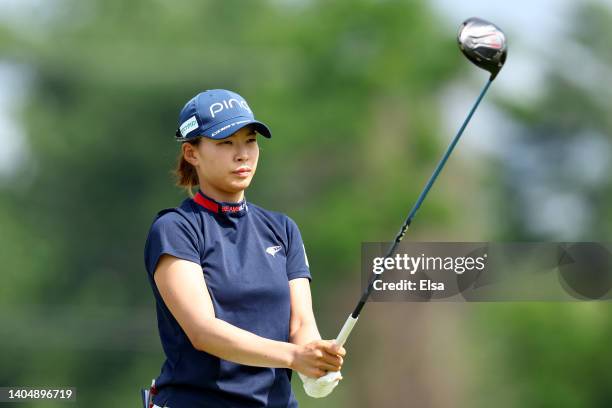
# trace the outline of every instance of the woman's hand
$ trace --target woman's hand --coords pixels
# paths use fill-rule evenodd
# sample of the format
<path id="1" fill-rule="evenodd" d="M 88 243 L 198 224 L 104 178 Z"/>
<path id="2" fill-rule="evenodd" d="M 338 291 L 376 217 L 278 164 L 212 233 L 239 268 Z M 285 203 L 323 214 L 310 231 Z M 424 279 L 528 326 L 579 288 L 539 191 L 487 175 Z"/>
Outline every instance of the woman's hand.
<path id="1" fill-rule="evenodd" d="M 335 344 L 333 340 L 316 340 L 304 345 L 298 345 L 294 354 L 290 368 L 309 377 L 318 378 L 324 375 L 329 371 L 340 371 L 343 363 L 343 358 L 346 354 L 346 350 L 342 347 Z"/>

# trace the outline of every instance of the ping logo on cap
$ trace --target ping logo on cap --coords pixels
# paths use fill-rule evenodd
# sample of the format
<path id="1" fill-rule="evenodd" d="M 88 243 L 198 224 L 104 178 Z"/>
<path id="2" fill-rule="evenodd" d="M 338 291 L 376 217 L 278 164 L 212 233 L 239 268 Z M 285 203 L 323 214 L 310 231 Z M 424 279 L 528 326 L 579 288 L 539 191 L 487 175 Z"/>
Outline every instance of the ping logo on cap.
<path id="1" fill-rule="evenodd" d="M 182 136 L 185 137 L 191 131 L 198 128 L 198 124 L 197 121 L 196 116 L 192 116 L 182 124 L 179 129 Z"/>
<path id="2" fill-rule="evenodd" d="M 204 137 L 219 140 L 228 137 L 245 126 L 251 125 L 253 130 L 267 138 L 271 137 L 270 131 L 266 125 L 256 120 L 250 107 L 244 98 L 234 92 L 222 89 L 213 89 L 198 93 L 187 102 L 181 110 L 174 134 L 175 140 L 180 142 L 199 137 Z"/>
<path id="3" fill-rule="evenodd" d="M 209 109 L 211 115 L 213 119 L 216 114 L 226 109 L 234 108 L 233 103 L 246 110 L 252 115 L 252 112 L 245 100 L 238 101 L 237 99 L 232 98 L 228 100 L 223 100 L 220 102 L 216 102 L 210 105 Z"/>

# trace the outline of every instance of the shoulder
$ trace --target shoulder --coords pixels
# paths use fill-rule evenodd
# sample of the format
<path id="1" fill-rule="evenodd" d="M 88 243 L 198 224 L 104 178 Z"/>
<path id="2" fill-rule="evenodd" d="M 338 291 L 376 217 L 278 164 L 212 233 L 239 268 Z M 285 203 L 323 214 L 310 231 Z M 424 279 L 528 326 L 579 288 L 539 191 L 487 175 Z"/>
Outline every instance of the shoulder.
<path id="1" fill-rule="evenodd" d="M 190 199 L 186 199 L 177 207 L 163 209 L 156 214 L 151 225 L 150 233 L 156 233 L 176 230 L 189 231 L 195 230 L 196 226 L 195 214 L 192 205 L 189 203 Z"/>
<path id="2" fill-rule="evenodd" d="M 258 205 L 248 202 L 249 210 L 257 217 L 266 220 L 271 223 L 272 223 L 278 228 L 289 230 L 297 227 L 295 221 L 287 215 L 281 212 L 274 211 L 266 209 Z"/>
<path id="3" fill-rule="evenodd" d="M 253 212 L 255 216 L 269 228 L 273 230 L 275 235 L 279 237 L 288 248 L 296 245 L 301 248 L 301 244 L 302 240 L 301 233 L 297 224 L 291 217 L 283 213 L 269 210 L 253 204 L 249 204 L 249 211 Z"/>

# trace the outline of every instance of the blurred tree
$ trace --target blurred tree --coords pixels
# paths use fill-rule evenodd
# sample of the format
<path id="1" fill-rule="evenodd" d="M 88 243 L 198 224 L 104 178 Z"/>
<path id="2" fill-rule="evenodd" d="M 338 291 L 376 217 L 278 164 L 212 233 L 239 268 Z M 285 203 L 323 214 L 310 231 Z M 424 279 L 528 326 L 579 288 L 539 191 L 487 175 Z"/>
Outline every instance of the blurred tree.
<path id="1" fill-rule="evenodd" d="M 499 206 L 494 216 L 497 238 L 503 241 L 608 241 L 612 230 L 612 182 L 610 163 L 612 151 L 611 88 L 609 84 L 612 62 L 609 40 L 612 36 L 612 13 L 609 6 L 596 2 L 584 2 L 576 5 L 572 20 L 581 23 L 569 25 L 571 38 L 563 40 L 563 55 L 551 55 L 541 98 L 532 102 L 504 101 L 502 105 L 520 131 L 507 154 L 508 161 L 494 163 Z M 612 378 L 608 368 L 612 362 L 608 342 L 612 329 L 610 318 L 611 306 L 605 303 L 528 304 L 484 305 L 478 309 L 480 319 L 473 328 L 473 340 L 480 344 L 477 358 L 479 370 L 488 373 L 474 383 L 474 406 L 571 407 L 609 407 L 612 403 L 612 393 L 609 386 Z"/>
<path id="2" fill-rule="evenodd" d="M 202 89 L 229 88 L 245 96 L 258 116 L 271 126 L 275 138 L 263 142 L 258 174 L 246 198 L 269 209 L 285 212 L 300 224 L 313 268 L 315 303 L 341 311 L 320 318 L 323 333 L 334 332 L 356 299 L 356 288 L 340 280 L 358 281 L 360 242 L 369 239 L 390 240 L 442 150 L 437 138 L 437 95 L 456 71 L 452 66 L 462 59 L 449 32 L 441 32 L 425 2 L 356 0 L 334 1 L 183 1 L 63 1 L 44 3 L 27 20 L 33 31 L 14 23 L 0 28 L 0 44 L 4 59 L 28 66 L 33 73 L 21 119 L 28 136 L 30 159 L 11 183 L 3 188 L 0 200 L 4 277 L 0 291 L 2 339 L 0 384 L 44 384 L 50 381 L 77 386 L 81 406 L 136 405 L 137 386 L 157 374 L 163 358 L 156 335 L 153 303 L 142 263 L 143 242 L 152 218 L 159 209 L 177 205 L 185 194 L 173 188 L 169 172 L 179 151 L 173 139 L 177 113 L 185 101 Z M 336 404 L 358 405 L 367 399 L 382 406 L 395 404 L 398 395 L 383 395 L 386 380 L 363 378 L 371 388 L 347 384 L 335 394 Z M 423 211 L 431 227 L 441 230 L 457 215 L 450 210 L 447 190 L 440 188 Z M 414 387 L 396 390 L 428 406 L 437 406 L 424 384 L 431 381 L 431 373 L 412 372 L 412 379 L 396 376 L 399 381 L 414 381 Z M 417 347 L 411 352 L 420 365 L 427 363 Z M 370 349 L 368 337 L 364 337 L 355 351 Z M 380 361 L 393 359 L 392 350 L 381 350 Z M 408 371 L 407 361 L 400 361 L 395 370 Z M 392 320 L 382 326 L 397 328 Z M 356 360 L 353 371 L 363 371 Z M 415 227 L 416 237 L 426 229 Z"/>

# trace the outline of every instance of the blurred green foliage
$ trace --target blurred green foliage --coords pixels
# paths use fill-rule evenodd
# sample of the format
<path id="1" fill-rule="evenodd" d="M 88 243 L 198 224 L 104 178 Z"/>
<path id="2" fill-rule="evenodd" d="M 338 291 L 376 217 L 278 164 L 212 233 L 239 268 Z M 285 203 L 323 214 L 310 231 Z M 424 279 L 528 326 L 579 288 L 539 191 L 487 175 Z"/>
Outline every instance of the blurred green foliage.
<path id="1" fill-rule="evenodd" d="M 273 139 L 262 141 L 259 168 L 246 200 L 291 216 L 301 228 L 313 273 L 313 295 L 321 333 L 331 338 L 356 301 L 361 242 L 391 240 L 443 150 L 446 138 L 440 138 L 440 94 L 469 67 L 455 47 L 454 26 L 444 30 L 427 2 L 357 0 L 327 1 L 166 1 L 67 0 L 50 3 L 36 31 L 0 26 L 0 48 L 4 60 L 30 69 L 26 103 L 20 117 L 28 138 L 29 159 L 1 190 L 0 213 L 3 283 L 0 287 L 0 368 L 0 385 L 70 385 L 78 387 L 78 406 L 137 406 L 138 390 L 158 374 L 163 357 L 157 336 L 153 300 L 144 270 L 142 252 L 148 228 L 157 210 L 177 205 L 184 196 L 169 175 L 179 149 L 173 139 L 178 111 L 188 99 L 203 89 L 226 88 L 239 92 L 273 132 Z M 610 333 L 608 308 L 601 305 L 473 305 L 457 318 L 470 323 L 471 330 L 447 333 L 448 350 L 457 337 L 468 337 L 479 345 L 453 350 L 474 364 L 472 377 L 459 379 L 450 366 L 447 375 L 458 383 L 446 383 L 418 363 L 427 364 L 429 335 L 418 338 L 420 346 L 402 344 L 404 334 L 444 323 L 443 313 L 405 304 L 400 315 L 415 321 L 400 330 L 391 310 L 386 318 L 366 308 L 346 366 L 345 381 L 324 406 L 444 406 L 435 394 L 462 395 L 456 388 L 487 385 L 490 392 L 469 391 L 464 400 L 489 407 L 505 395 L 508 406 L 609 406 L 611 397 L 606 338 Z M 475 240 L 543 238 L 529 230 L 516 198 L 516 181 L 504 172 L 504 163 L 492 163 L 484 187 L 468 179 L 469 173 L 456 158 L 430 195 L 411 231 L 411 239 L 449 240 L 451 236 Z M 585 126 L 610 135 L 609 104 L 596 104 L 583 92 L 550 71 L 547 94 L 536 106 L 501 100 L 498 105 L 526 130 L 523 138 L 535 149 L 550 148 L 545 138 L 576 137 Z M 581 25 L 577 38 L 609 60 L 610 14 L 584 7 L 582 17 L 594 23 Z M 609 177 L 605 187 L 592 188 L 595 239 L 602 239 L 611 230 Z M 375 348 L 386 372 L 369 378 L 371 340 L 406 348 Z M 499 204 L 486 215 L 471 210 L 484 199 Z M 298 382 L 293 383 L 302 407 L 324 405 L 305 397 Z M 493 226 L 465 232 L 482 217 L 498 220 Z M 410 385 L 385 390 L 385 375 Z"/>
<path id="2" fill-rule="evenodd" d="M 509 156 L 513 162 L 521 162 L 526 154 L 537 159 L 536 166 L 519 167 L 506 164 L 506 173 L 496 174 L 497 185 L 491 189 L 500 205 L 494 207 L 496 223 L 493 233 L 501 241 L 573 240 L 609 242 L 612 225 L 612 178 L 608 172 L 589 172 L 594 168 L 609 168 L 612 137 L 610 86 L 606 81 L 612 71 L 612 55 L 605 39 L 612 38 L 612 12 L 608 6 L 597 2 L 587 2 L 574 5 L 573 20 L 582 23 L 570 25 L 569 32 L 574 46 L 568 43 L 563 55 L 573 56 L 572 63 L 565 67 L 562 58 L 549 62 L 540 97 L 531 102 L 502 100 L 500 104 L 512 120 L 521 127 L 514 150 Z M 608 369 L 612 358 L 608 345 L 612 329 L 610 319 L 612 308 L 608 302 L 589 303 L 536 303 L 483 305 L 475 311 L 471 339 L 479 344 L 474 356 L 486 374 L 473 382 L 473 404 L 486 406 L 493 400 L 501 407 L 608 407 L 612 405 L 610 386 L 612 375 Z M 550 209 L 540 202 L 527 203 L 529 189 L 544 189 L 549 197 L 575 197 L 586 213 L 582 227 L 559 238 L 551 229 L 533 228 L 539 218 L 545 218 Z M 574 220 L 582 215 L 580 211 L 563 211 L 557 219 L 559 225 L 574 224 Z M 505 166 L 497 161 L 493 166 Z"/>

